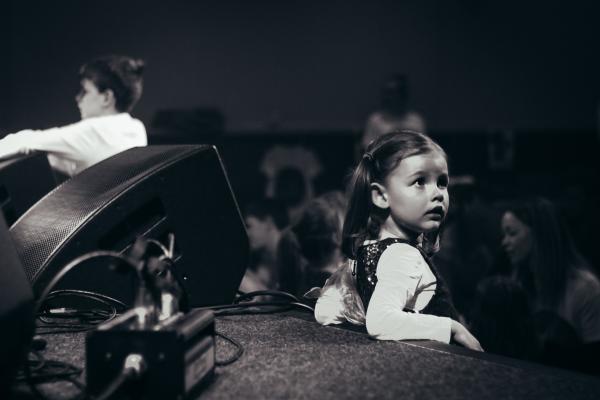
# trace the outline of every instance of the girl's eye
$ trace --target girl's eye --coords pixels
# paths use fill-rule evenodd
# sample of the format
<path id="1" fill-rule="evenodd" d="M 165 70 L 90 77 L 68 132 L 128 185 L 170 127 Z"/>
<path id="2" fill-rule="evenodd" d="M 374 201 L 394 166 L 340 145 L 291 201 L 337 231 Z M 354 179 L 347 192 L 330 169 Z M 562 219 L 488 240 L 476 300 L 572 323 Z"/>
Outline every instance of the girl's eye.
<path id="1" fill-rule="evenodd" d="M 441 188 L 447 188 L 449 184 L 449 180 L 447 176 L 443 176 L 438 179 L 438 186 Z"/>
<path id="2" fill-rule="evenodd" d="M 415 184 L 418 186 L 422 186 L 425 185 L 425 178 L 421 177 L 419 178 L 417 178 L 414 183 Z"/>

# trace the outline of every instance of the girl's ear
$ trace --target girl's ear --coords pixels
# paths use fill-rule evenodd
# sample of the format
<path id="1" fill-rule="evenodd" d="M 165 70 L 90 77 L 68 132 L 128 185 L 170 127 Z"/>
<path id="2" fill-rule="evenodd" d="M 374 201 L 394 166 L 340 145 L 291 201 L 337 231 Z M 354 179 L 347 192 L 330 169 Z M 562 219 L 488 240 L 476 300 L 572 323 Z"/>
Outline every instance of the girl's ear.
<path id="1" fill-rule="evenodd" d="M 371 199 L 373 204 L 381 209 L 385 209 L 389 208 L 387 192 L 384 186 L 378 183 L 371 183 Z"/>

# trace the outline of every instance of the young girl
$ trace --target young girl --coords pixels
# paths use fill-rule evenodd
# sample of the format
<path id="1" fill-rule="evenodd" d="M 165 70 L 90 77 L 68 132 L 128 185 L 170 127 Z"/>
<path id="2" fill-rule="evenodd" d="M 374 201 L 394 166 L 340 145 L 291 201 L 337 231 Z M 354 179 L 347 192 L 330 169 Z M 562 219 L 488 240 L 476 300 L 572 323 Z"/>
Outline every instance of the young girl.
<path id="1" fill-rule="evenodd" d="M 424 250 L 437 244 L 437 233 L 449 207 L 448 184 L 449 180 L 446 156 L 442 148 L 427 136 L 411 131 L 401 131 L 383 135 L 370 144 L 354 172 L 350 186 L 351 192 L 343 229 L 342 250 L 351 259 L 355 260 L 357 290 L 366 311 L 366 329 L 373 338 L 384 340 L 426 339 L 449 343 L 451 339 L 469 348 L 481 351 L 479 343 L 456 319 L 456 313 L 450 301 L 449 296 Z M 335 286 L 322 292 L 315 309 L 315 316 L 318 322 L 325 325 L 344 322 L 344 302 L 335 292 Z"/>
<path id="2" fill-rule="evenodd" d="M 76 98 L 82 121 L 70 125 L 44 130 L 24 130 L 7 136 L 0 141 L 0 159 L 37 151 L 47 152 L 50 165 L 56 170 L 64 175 L 71 176 L 96 163 L 115 154 L 135 146 L 145 146 L 147 142 L 146 130 L 142 122 L 131 117 L 129 113 L 140 98 L 142 91 L 142 83 L 143 61 L 121 56 L 109 56 L 96 59 L 82 66 L 80 72 L 81 89 Z"/>

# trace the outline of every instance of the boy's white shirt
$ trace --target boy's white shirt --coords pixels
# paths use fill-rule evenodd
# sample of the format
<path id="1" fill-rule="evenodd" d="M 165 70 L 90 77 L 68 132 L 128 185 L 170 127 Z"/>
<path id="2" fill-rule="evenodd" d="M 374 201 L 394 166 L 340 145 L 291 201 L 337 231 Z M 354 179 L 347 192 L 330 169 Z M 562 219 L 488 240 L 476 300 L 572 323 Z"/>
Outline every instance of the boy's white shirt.
<path id="1" fill-rule="evenodd" d="M 424 309 L 434 295 L 436 279 L 420 252 L 410 245 L 403 243 L 394 243 L 387 248 L 380 257 L 377 268 L 377 282 L 366 313 L 366 325 L 368 333 L 373 337 L 380 340 L 397 340 L 426 339 L 449 343 L 451 335 L 451 318 L 418 313 Z M 344 304 L 340 293 L 333 287 L 329 287 L 320 295 L 315 308 L 315 317 L 319 323 L 326 325 L 343 323 L 345 319 L 342 313 Z M 403 311 L 405 308 L 412 309 L 415 313 Z"/>
<path id="2" fill-rule="evenodd" d="M 129 148 L 147 145 L 146 131 L 142 121 L 132 118 L 127 112 L 113 115 L 89 118 L 85 119 L 73 124 L 44 130 L 24 130 L 11 134 L 0 140 L 0 159 L 28 153 L 35 151 L 42 151 L 48 153 L 48 159 L 51 166 L 55 169 L 67 175 L 72 176 L 94 164 Z"/>

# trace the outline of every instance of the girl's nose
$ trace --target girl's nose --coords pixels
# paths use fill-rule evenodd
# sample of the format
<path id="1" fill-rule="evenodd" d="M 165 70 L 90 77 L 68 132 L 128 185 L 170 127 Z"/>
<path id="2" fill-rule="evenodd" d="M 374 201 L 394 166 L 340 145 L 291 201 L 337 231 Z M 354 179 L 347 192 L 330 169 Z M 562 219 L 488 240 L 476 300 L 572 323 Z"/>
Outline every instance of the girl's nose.
<path id="1" fill-rule="evenodd" d="M 439 200 L 439 201 L 443 200 L 444 196 L 444 190 L 439 188 L 437 185 L 433 185 L 432 199 L 435 200 Z"/>

